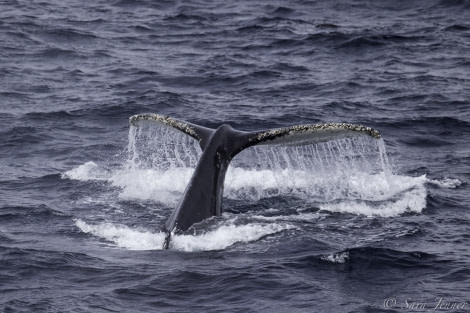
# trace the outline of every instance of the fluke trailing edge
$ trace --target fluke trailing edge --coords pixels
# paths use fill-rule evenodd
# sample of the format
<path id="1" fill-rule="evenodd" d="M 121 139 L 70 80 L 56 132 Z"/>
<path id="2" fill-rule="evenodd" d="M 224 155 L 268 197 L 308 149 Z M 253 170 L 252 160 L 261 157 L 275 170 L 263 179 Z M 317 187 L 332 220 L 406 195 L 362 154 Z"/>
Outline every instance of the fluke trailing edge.
<path id="1" fill-rule="evenodd" d="M 130 117 L 130 123 L 138 128 L 140 121 L 148 121 L 157 123 L 161 125 L 173 128 L 197 140 L 202 150 L 202 154 L 195 169 L 190 181 L 178 206 L 172 213 L 165 226 L 165 230 L 167 234 L 163 247 L 165 249 L 169 248 L 171 234 L 178 231 L 186 231 L 194 224 L 212 216 L 219 216 L 222 212 L 221 207 L 225 175 L 228 167 L 233 157 L 243 150 L 254 145 L 301 145 L 318 143 L 336 139 L 360 136 L 369 136 L 375 138 L 380 138 L 379 132 L 371 128 L 353 124 L 339 123 L 300 125 L 269 130 L 249 132 L 236 130 L 225 123 L 216 129 L 211 129 L 157 114 L 140 114 Z"/>

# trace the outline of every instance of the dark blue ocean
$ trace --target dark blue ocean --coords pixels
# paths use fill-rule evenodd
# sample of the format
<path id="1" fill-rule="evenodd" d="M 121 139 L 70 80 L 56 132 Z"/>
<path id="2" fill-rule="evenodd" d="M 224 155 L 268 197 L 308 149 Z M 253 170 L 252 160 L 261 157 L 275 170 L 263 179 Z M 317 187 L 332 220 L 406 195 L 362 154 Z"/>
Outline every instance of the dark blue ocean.
<path id="1" fill-rule="evenodd" d="M 42 1 L 0 0 L 0 312 L 470 312 L 470 2 L 465 0 L 393 1 L 340 0 L 330 1 L 254 1 L 46 0 Z M 379 130 L 383 139 L 347 139 L 307 146 L 271 147 L 247 150 L 234 159 L 225 179 L 223 214 L 199 223 L 186 233 L 174 236 L 169 250 L 162 250 L 164 224 L 178 203 L 200 155 L 199 146 L 185 136 L 152 126 L 137 129 L 129 125 L 129 116 L 141 113 L 158 113 L 214 129 L 224 123 L 241 130 L 260 130 L 303 124 L 338 122 L 361 124 Z"/>

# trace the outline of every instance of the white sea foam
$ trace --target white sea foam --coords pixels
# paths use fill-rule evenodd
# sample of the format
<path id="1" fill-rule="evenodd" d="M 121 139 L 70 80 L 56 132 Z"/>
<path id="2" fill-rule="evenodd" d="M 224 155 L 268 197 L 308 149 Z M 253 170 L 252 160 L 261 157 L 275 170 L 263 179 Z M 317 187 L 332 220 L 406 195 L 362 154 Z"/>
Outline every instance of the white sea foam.
<path id="1" fill-rule="evenodd" d="M 429 179 L 427 182 L 438 186 L 442 188 L 446 188 L 453 189 L 460 187 L 462 185 L 462 181 L 461 181 L 458 179 L 446 178 L 442 178 L 444 179 L 439 179 L 435 180 Z"/>
<path id="2" fill-rule="evenodd" d="M 382 173 L 375 174 L 361 173 L 355 173 L 349 176 L 345 176 L 340 180 L 334 177 L 318 175 L 314 177 L 308 172 L 298 170 L 284 169 L 281 173 L 277 173 L 272 170 L 252 170 L 240 168 L 233 168 L 227 173 L 224 196 L 233 199 L 256 200 L 265 197 L 283 195 L 296 196 L 308 202 L 316 203 L 320 209 L 332 212 L 359 214 L 370 216 L 395 216 L 408 211 L 421 212 L 426 206 L 426 183 L 432 183 L 444 188 L 454 188 L 459 185 L 460 181 L 450 180 L 442 182 L 429 180 L 424 175 L 419 177 L 412 177 L 400 175 L 392 175 L 386 176 Z M 111 173 L 106 172 L 93 162 L 88 162 L 63 174 L 66 178 L 82 180 L 106 180 L 113 185 L 120 188 L 119 199 L 154 200 L 174 207 L 180 199 L 185 188 L 188 183 L 193 172 L 193 168 L 174 168 L 166 170 L 129 168 L 118 169 Z M 286 177 L 285 181 L 278 178 Z M 275 220 L 276 216 L 268 218 Z"/>
<path id="3" fill-rule="evenodd" d="M 222 226 L 213 231 L 209 231 L 200 235 L 173 235 L 170 247 L 172 249 L 183 251 L 219 250 L 224 249 L 238 242 L 249 242 L 258 240 L 266 236 L 280 232 L 284 230 L 293 228 L 293 226 L 288 224 L 284 225 L 278 224 L 257 224 L 235 225 L 228 225 Z M 89 224 L 78 218 L 76 225 L 82 232 L 91 234 L 97 237 L 108 241 L 119 247 L 134 250 L 157 250 L 162 248 L 165 237 L 165 233 L 161 232 L 153 233 L 149 231 L 134 229 L 124 225 L 117 225 L 110 223 Z"/>
<path id="4" fill-rule="evenodd" d="M 334 202 L 323 203 L 319 205 L 320 209 L 333 212 L 360 214 L 368 216 L 382 216 L 386 217 L 395 216 L 407 212 L 421 212 L 426 206 L 426 197 L 427 193 L 425 188 L 426 178 L 424 175 L 419 177 L 411 177 L 394 175 L 389 178 L 389 183 L 387 187 L 381 190 L 374 187 L 377 193 L 375 194 L 368 191 L 358 192 L 359 197 L 332 201 Z"/>
<path id="5" fill-rule="evenodd" d="M 293 228 L 294 226 L 290 225 L 270 224 L 247 224 L 245 225 L 232 225 L 222 226 L 213 231 L 208 232 L 198 236 L 186 235 L 177 235 L 172 238 L 171 248 L 173 249 L 187 251 L 212 250 L 217 250 L 224 249 L 238 242 L 249 242 L 258 240 L 263 237 L 280 232 L 284 230 Z"/>
<path id="6" fill-rule="evenodd" d="M 311 173 L 298 170 L 284 169 L 281 173 L 277 173 L 272 170 L 252 170 L 240 168 L 231 168 L 227 174 L 224 195 L 229 198 L 254 200 L 275 195 L 294 195 L 309 201 L 316 200 L 319 204 L 320 209 L 328 211 L 368 215 L 393 216 L 401 214 L 407 211 L 420 212 L 425 206 L 426 191 L 425 184 L 430 183 L 435 184 L 443 188 L 456 188 L 462 183 L 458 180 L 448 179 L 441 181 L 427 179 L 426 176 L 414 177 L 399 175 L 391 175 L 359 173 L 344 177 L 339 181 L 335 177 L 317 175 L 311 178 Z M 102 169 L 94 162 L 88 162 L 63 174 L 63 177 L 80 180 L 106 180 L 120 189 L 119 198 L 126 199 L 153 200 L 172 206 L 177 204 L 193 172 L 193 168 L 174 168 L 167 170 L 128 168 L 120 169 L 110 173 Z M 280 179 L 275 176 L 281 177 L 286 176 L 285 180 Z"/>
<path id="7" fill-rule="evenodd" d="M 124 168 L 126 169 L 117 170 L 109 179 L 112 185 L 121 188 L 119 196 L 122 199 L 131 199 L 152 200 L 164 203 L 170 206 L 174 206 L 178 201 L 187 185 L 194 169 L 190 168 L 174 168 L 170 170 L 147 169 L 131 168 Z"/>
<path id="8" fill-rule="evenodd" d="M 152 250 L 161 248 L 165 237 L 165 233 L 154 233 L 147 231 L 132 229 L 124 225 L 115 225 L 111 223 L 102 223 L 94 225 L 86 223 L 82 220 L 78 219 L 75 224 L 82 232 L 87 233 L 114 243 L 117 247 L 126 248 L 132 250 Z"/>
<path id="9" fill-rule="evenodd" d="M 65 179 L 65 178 L 84 181 L 91 180 L 108 180 L 108 173 L 104 170 L 99 167 L 94 161 L 90 161 L 81 165 L 62 174 L 61 177 Z"/>
<path id="10" fill-rule="evenodd" d="M 346 252 L 336 253 L 328 255 L 321 257 L 322 260 L 327 261 L 333 263 L 345 263 L 349 258 L 349 253 L 347 250 Z"/>

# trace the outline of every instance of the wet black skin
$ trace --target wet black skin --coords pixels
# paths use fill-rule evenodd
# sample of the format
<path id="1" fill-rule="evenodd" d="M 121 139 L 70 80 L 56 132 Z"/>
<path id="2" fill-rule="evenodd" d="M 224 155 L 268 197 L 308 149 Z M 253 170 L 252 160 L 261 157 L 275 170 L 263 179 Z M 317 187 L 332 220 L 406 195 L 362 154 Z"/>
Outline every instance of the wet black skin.
<path id="1" fill-rule="evenodd" d="M 222 212 L 222 199 L 225 176 L 230 162 L 234 156 L 244 148 L 249 133 L 238 131 L 225 124 L 218 127 L 205 144 L 205 147 L 181 201 L 168 220 L 165 226 L 166 236 L 163 248 L 167 249 L 169 245 L 172 232 L 186 231 L 194 224 L 212 216 L 219 216 Z"/>

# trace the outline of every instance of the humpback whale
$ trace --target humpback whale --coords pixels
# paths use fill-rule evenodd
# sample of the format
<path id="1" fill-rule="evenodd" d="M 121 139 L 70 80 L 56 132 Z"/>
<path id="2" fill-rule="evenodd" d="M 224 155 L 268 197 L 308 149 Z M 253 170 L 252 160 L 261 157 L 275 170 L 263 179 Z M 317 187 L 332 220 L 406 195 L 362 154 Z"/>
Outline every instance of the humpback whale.
<path id="1" fill-rule="evenodd" d="M 129 120 L 130 124 L 138 128 L 140 121 L 148 121 L 158 123 L 162 126 L 170 127 L 191 137 L 199 143 L 202 153 L 191 178 L 179 203 L 165 224 L 166 237 L 162 249 L 168 249 L 172 234 L 187 231 L 192 225 L 212 216 L 219 216 L 222 212 L 222 200 L 225 176 L 226 172 L 231 161 L 238 153 L 247 148 L 256 145 L 301 145 L 318 143 L 341 138 L 360 136 L 368 136 L 377 139 L 381 137 L 380 133 L 372 128 L 359 125 L 344 123 L 312 124 L 257 131 L 243 131 L 237 130 L 226 124 L 222 124 L 216 129 L 212 129 L 162 115 L 148 113 L 131 116 Z"/>

